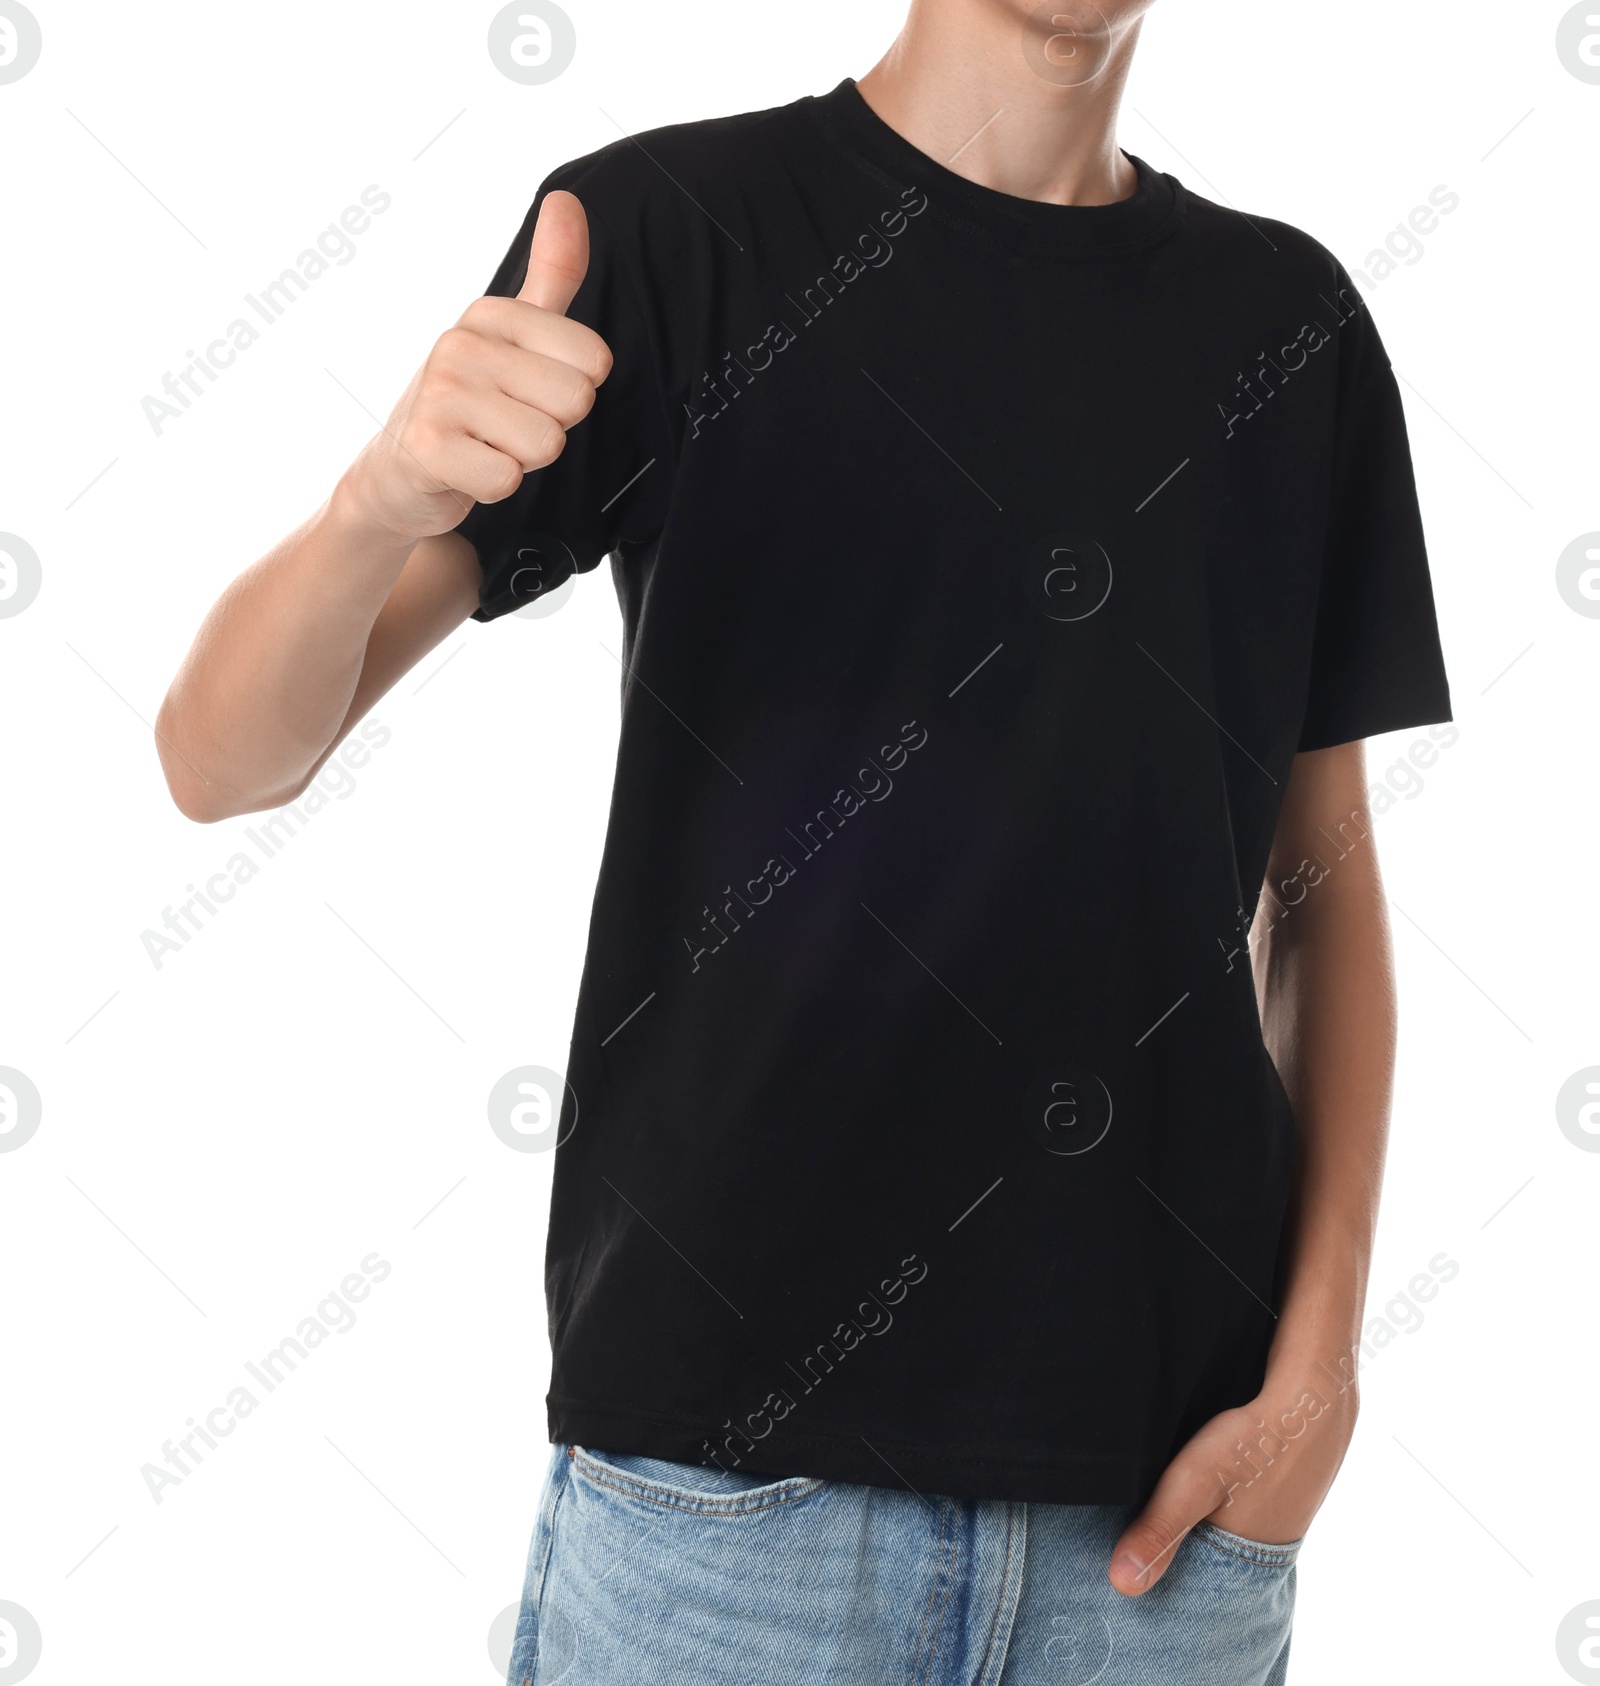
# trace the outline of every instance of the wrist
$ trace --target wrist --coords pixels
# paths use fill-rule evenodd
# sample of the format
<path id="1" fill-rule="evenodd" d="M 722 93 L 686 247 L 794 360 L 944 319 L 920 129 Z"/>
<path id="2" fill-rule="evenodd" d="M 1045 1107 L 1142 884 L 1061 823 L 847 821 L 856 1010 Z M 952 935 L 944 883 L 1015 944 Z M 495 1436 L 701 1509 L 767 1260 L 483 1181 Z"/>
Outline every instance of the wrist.
<path id="1" fill-rule="evenodd" d="M 1315 1224 L 1302 1220 L 1290 1260 L 1288 1274 L 1268 1362 L 1268 1376 L 1334 1373 L 1342 1377 L 1353 1374 L 1354 1358 L 1360 1340 L 1370 1257 L 1370 1225 L 1342 1222 L 1325 1210 Z"/>
<path id="2" fill-rule="evenodd" d="M 1282 1322 L 1269 1354 L 1262 1392 L 1278 1396 L 1313 1390 L 1329 1401 L 1340 1395 L 1354 1405 L 1359 1394 L 1360 1333 L 1358 1316 L 1353 1312 L 1347 1316 L 1310 1320 L 1289 1326 Z"/>
<path id="3" fill-rule="evenodd" d="M 367 631 L 398 580 L 419 540 L 398 534 L 373 517 L 360 489 L 347 475 L 338 482 L 323 505 L 307 520 L 283 565 L 297 592 L 316 605 L 325 625 L 350 618 Z"/>
<path id="4" fill-rule="evenodd" d="M 345 546 L 375 552 L 404 549 L 407 554 L 425 534 L 405 530 L 394 522 L 393 515 L 373 493 L 363 452 L 337 481 L 320 517 Z"/>

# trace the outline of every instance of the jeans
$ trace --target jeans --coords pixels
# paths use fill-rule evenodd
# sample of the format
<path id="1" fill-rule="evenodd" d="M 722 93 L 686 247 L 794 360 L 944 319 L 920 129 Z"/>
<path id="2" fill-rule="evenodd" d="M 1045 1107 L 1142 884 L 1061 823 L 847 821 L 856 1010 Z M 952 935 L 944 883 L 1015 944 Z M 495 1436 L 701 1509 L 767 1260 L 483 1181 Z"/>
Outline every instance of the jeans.
<path id="1" fill-rule="evenodd" d="M 1133 1512 L 1124 1508 L 962 1500 L 798 1477 L 781 1480 L 557 1444 L 536 1525 L 508 1679 L 509 1686 L 903 1686 L 1281 1686 L 1286 1679 L 1298 1545 L 1259 1545 L 1204 1522 L 1182 1543 L 1159 1584 L 1134 1600 L 1115 1593 L 1106 1578 L 1112 1547 Z"/>

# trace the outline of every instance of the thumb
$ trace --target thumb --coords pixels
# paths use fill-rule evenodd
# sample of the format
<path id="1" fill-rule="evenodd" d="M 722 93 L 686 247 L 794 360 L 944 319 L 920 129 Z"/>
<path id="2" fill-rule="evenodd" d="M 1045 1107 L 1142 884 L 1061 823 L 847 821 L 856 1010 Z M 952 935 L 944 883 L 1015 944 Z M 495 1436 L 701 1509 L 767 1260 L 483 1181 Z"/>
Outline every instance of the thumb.
<path id="1" fill-rule="evenodd" d="M 589 235 L 586 215 L 580 201 L 573 194 L 560 190 L 549 193 L 542 204 L 531 243 L 526 277 L 517 295 L 519 300 L 555 314 L 565 314 L 587 273 L 589 258 Z"/>
<path id="2" fill-rule="evenodd" d="M 1217 1489 L 1207 1481 L 1203 1464 L 1191 1463 L 1192 1443 L 1164 1473 L 1145 1507 L 1124 1530 L 1114 1549 L 1109 1573 L 1112 1586 L 1119 1592 L 1133 1597 L 1151 1588 L 1168 1569 L 1177 1550 L 1194 1526 L 1214 1509 L 1218 1501 Z"/>

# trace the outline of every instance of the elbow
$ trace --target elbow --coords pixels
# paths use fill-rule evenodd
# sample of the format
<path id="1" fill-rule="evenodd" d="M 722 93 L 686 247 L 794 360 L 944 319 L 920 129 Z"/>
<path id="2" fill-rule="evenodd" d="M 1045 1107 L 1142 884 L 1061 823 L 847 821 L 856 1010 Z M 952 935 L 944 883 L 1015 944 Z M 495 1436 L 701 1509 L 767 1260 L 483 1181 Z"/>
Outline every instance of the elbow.
<path id="1" fill-rule="evenodd" d="M 230 754 L 226 748 L 208 754 L 204 747 L 209 735 L 175 687 L 164 699 L 154 726 L 155 746 L 169 793 L 178 811 L 191 821 L 206 825 L 280 807 L 298 799 L 308 787 L 322 757 L 308 754 L 288 777 L 279 774 L 268 783 L 259 764 L 261 757 L 243 746 L 243 754 Z"/>
<path id="2" fill-rule="evenodd" d="M 175 807 L 187 819 L 198 824 L 212 825 L 234 816 L 234 811 L 222 805 L 210 803 L 185 786 L 175 786 L 169 779 L 169 787 Z"/>
<path id="3" fill-rule="evenodd" d="M 184 817 L 199 824 L 214 824 L 249 811 L 257 805 L 240 799 L 241 793 L 211 776 L 204 770 L 196 754 L 177 747 L 184 736 L 169 695 L 158 714 L 153 733 L 157 755 L 172 802 Z"/>
<path id="4" fill-rule="evenodd" d="M 186 818 L 199 824 L 213 824 L 232 816 L 235 810 L 223 799 L 219 788 L 185 760 L 162 735 L 158 726 L 156 733 L 156 746 L 170 796 L 178 811 Z"/>
<path id="5" fill-rule="evenodd" d="M 173 747 L 158 738 L 157 746 L 173 803 L 184 817 L 198 824 L 213 825 L 225 820 L 278 807 L 297 798 L 303 789 L 254 795 L 221 785 L 207 777 L 191 764 L 187 764 Z"/>

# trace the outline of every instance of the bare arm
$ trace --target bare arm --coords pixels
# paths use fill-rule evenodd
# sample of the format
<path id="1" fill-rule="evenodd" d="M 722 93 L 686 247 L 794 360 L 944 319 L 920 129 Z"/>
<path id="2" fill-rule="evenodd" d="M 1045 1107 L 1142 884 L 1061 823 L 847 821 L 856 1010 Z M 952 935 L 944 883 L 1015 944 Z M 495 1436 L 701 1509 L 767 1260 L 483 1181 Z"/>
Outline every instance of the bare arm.
<path id="1" fill-rule="evenodd" d="M 307 787 L 329 753 L 395 681 L 462 622 L 476 605 L 479 571 L 472 545 L 453 534 L 424 539 L 412 546 L 386 537 L 352 514 L 343 503 L 342 484 L 325 507 L 230 584 L 209 614 L 167 694 L 156 723 L 158 751 L 174 802 L 190 818 L 207 822 L 292 801 Z"/>
<path id="2" fill-rule="evenodd" d="M 1296 1116 L 1298 1161 L 1291 1205 L 1289 1271 L 1273 1366 L 1347 1362 L 1359 1336 L 1387 1142 L 1397 1018 L 1388 912 L 1367 808 L 1364 748 L 1359 742 L 1298 757 L 1287 796 L 1254 929 L 1259 934 L 1254 960 L 1265 1039 L 1288 1092 Z"/>
<path id="3" fill-rule="evenodd" d="M 476 605 L 480 570 L 472 546 L 452 530 L 476 501 L 499 501 L 515 491 L 525 472 L 550 464 L 565 446 L 565 430 L 586 416 L 610 367 L 610 353 L 598 335 L 563 316 L 587 270 L 588 238 L 583 208 L 571 194 L 552 193 L 546 200 L 533 239 L 527 281 L 517 299 L 479 299 L 439 341 L 382 432 L 367 445 L 320 511 L 232 582 L 209 613 L 163 703 L 156 726 L 158 751 L 174 801 L 188 817 L 208 822 L 287 802 L 303 791 L 330 752 L 388 688 L 467 617 Z"/>
<path id="4" fill-rule="evenodd" d="M 1363 744 L 1355 743 L 1300 755 L 1293 764 L 1252 935 L 1253 959 L 1265 1039 L 1292 1102 L 1297 1128 L 1297 1161 L 1289 1218 L 1286 1288 L 1261 1395 L 1204 1425 L 1167 1469 L 1147 1506 L 1119 1540 L 1110 1575 L 1118 1591 L 1136 1595 L 1158 1581 L 1187 1532 L 1203 1517 L 1252 1540 L 1286 1544 L 1304 1534 L 1338 1472 L 1353 1431 L 1358 1404 L 1354 1357 L 1365 1295 L 1386 1142 L 1395 1046 L 1395 1000 L 1387 913 L 1367 809 Z"/>

